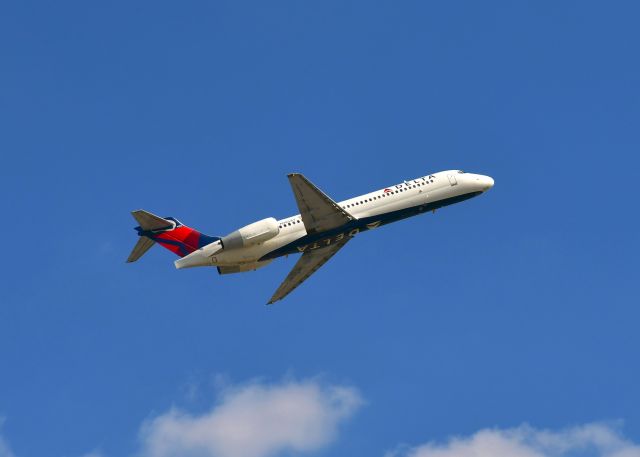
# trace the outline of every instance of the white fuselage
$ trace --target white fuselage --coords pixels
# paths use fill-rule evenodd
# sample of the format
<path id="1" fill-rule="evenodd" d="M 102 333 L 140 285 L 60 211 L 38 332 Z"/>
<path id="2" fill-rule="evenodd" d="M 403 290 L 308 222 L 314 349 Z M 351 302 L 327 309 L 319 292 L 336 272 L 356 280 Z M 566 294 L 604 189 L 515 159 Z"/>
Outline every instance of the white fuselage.
<path id="1" fill-rule="evenodd" d="M 462 172 L 458 170 L 450 170 L 428 175 L 338 202 L 339 206 L 356 219 L 374 218 L 380 216 L 382 220 L 385 215 L 396 213 L 411 208 L 426 208 L 435 203 L 464 195 L 484 192 L 493 186 L 493 179 L 487 176 Z M 178 268 L 209 265 L 214 266 L 234 266 L 254 263 L 268 254 L 292 243 L 306 236 L 307 232 L 299 214 L 278 221 L 279 232 L 276 236 L 261 243 L 239 249 L 224 250 L 219 241 L 201 249 L 201 254 L 194 253 L 176 262 Z"/>

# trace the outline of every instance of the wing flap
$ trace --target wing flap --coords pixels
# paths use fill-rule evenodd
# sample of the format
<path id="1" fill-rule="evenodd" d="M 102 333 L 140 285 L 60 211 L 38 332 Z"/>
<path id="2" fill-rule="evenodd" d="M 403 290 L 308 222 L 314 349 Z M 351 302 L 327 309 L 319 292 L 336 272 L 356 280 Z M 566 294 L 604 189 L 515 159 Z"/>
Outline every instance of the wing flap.
<path id="1" fill-rule="evenodd" d="M 309 181 L 304 175 L 297 173 L 293 173 L 288 175 L 289 180 L 307 233 L 312 234 L 335 228 L 345 224 L 354 218 L 323 192 Z"/>
<path id="2" fill-rule="evenodd" d="M 272 304 L 286 296 L 312 275 L 316 271 L 323 265 L 341 248 L 345 245 L 349 238 L 345 239 L 330 246 L 304 252 L 287 276 L 268 302 L 268 304 Z"/>

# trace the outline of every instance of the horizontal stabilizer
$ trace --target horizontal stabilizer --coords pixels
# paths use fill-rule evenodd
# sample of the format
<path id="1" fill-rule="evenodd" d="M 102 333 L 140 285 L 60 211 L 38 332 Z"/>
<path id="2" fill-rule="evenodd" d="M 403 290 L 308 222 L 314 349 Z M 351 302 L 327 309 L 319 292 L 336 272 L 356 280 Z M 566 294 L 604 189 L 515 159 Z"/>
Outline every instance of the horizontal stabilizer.
<path id="1" fill-rule="evenodd" d="M 130 254 L 127 260 L 127 263 L 134 262 L 147 252 L 156 242 L 145 236 L 141 236 L 138 240 L 136 244 Z"/>
<path id="2" fill-rule="evenodd" d="M 136 219 L 142 229 L 146 231 L 150 231 L 171 228 L 176 225 L 173 222 L 153 214 L 144 210 L 136 210 L 131 212 L 132 216 Z"/>

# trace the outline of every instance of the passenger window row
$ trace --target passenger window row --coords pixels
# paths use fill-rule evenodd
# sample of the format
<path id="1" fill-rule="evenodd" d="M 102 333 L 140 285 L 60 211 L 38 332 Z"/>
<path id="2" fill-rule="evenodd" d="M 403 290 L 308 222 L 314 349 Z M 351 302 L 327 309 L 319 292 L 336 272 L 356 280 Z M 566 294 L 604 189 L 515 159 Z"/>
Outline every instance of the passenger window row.
<path id="1" fill-rule="evenodd" d="M 279 225 L 280 230 L 281 229 L 286 226 L 291 226 L 293 225 L 302 223 L 301 219 L 295 219 L 295 220 L 283 223 Z"/>
<path id="2" fill-rule="evenodd" d="M 366 199 L 350 204 L 341 206 L 345 209 L 356 206 L 364 205 L 365 203 L 380 199 L 385 198 L 394 194 L 406 191 L 410 188 L 415 188 L 427 185 L 434 182 L 432 176 L 429 180 L 421 183 L 414 184 L 406 188 L 401 188 L 394 191 L 384 192 L 378 196 L 376 196 Z M 280 230 L 284 227 L 302 223 L 301 219 L 295 219 L 295 220 L 283 223 L 279 225 Z"/>
<path id="3" fill-rule="evenodd" d="M 373 198 L 366 199 L 350 204 L 342 206 L 343 209 L 349 208 L 351 207 L 363 205 L 368 202 L 379 199 L 385 198 L 393 194 L 398 194 L 399 192 L 403 192 L 411 188 L 415 188 L 426 185 L 430 183 L 434 183 L 432 178 L 430 181 L 426 181 L 421 183 L 414 184 L 406 188 L 401 188 L 394 191 L 383 193 L 381 195 L 372 197 Z"/>

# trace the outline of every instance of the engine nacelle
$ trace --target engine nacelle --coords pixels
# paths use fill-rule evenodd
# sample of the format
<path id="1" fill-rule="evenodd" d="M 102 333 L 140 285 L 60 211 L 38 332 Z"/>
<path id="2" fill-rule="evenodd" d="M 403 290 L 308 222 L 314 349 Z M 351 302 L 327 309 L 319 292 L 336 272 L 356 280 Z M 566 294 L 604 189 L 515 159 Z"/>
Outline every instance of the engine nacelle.
<path id="1" fill-rule="evenodd" d="M 277 220 L 271 217 L 248 225 L 225 236 L 221 240 L 224 249 L 233 249 L 251 246 L 264 242 L 278 235 L 280 230 Z"/>

